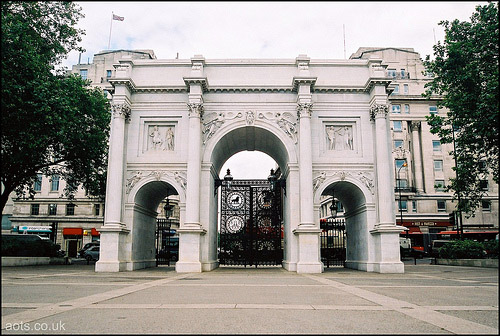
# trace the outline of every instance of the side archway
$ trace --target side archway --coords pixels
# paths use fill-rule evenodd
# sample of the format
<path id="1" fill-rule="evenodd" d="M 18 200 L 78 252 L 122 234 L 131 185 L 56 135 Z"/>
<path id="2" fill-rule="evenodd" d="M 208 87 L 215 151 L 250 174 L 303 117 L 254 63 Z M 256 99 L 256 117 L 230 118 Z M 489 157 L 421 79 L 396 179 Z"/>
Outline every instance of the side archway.
<path id="1" fill-rule="evenodd" d="M 152 177 L 146 177 L 138 182 L 130 191 L 125 206 L 125 217 L 130 229 L 130 233 L 127 238 L 126 249 L 125 254 L 128 258 L 129 262 L 127 266 L 127 270 L 132 270 L 156 266 L 156 222 L 158 214 L 157 210 L 161 202 L 168 196 L 178 195 L 180 204 L 184 204 L 185 195 L 183 191 L 179 193 L 180 188 L 176 182 L 166 177 L 159 179 Z M 183 212 L 181 208 L 181 218 Z"/>
<path id="2" fill-rule="evenodd" d="M 364 184 L 353 178 L 342 178 L 335 177 L 326 180 L 317 190 L 315 194 L 315 203 L 319 205 L 321 196 L 328 196 L 334 194 L 336 199 L 341 202 L 345 210 L 344 214 L 346 225 L 346 260 L 345 264 L 347 268 L 363 270 L 368 270 L 370 261 L 373 257 L 370 251 L 373 251 L 372 241 L 369 230 L 373 228 L 376 216 L 372 193 Z"/>

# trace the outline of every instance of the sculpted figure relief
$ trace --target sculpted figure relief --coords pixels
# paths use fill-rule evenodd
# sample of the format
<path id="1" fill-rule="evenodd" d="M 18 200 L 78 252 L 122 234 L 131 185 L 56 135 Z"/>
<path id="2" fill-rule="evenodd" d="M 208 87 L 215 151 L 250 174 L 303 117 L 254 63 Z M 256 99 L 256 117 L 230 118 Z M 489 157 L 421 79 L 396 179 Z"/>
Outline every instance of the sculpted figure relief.
<path id="1" fill-rule="evenodd" d="M 326 133 L 328 144 L 328 150 L 354 150 L 353 143 L 353 134 L 351 126 L 326 126 Z"/>
<path id="2" fill-rule="evenodd" d="M 161 136 L 159 131 L 158 126 L 154 126 L 152 131 L 149 136 L 153 139 L 151 139 L 152 143 L 152 148 L 156 150 L 157 149 L 159 149 L 162 143 L 162 141 Z"/>
<path id="3" fill-rule="evenodd" d="M 165 140 L 166 146 L 165 144 L 165 149 L 169 151 L 173 151 L 174 149 L 174 134 L 172 128 L 173 127 L 168 127 L 166 131 Z"/>

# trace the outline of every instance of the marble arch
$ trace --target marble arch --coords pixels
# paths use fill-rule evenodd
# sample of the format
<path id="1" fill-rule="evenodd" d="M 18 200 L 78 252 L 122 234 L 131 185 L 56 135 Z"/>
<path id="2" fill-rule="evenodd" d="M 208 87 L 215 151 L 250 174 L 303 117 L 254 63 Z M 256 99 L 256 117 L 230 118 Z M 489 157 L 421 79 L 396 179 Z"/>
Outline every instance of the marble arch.
<path id="1" fill-rule="evenodd" d="M 115 87 L 112 96 L 112 114 L 105 216 L 101 234 L 101 258 L 95 265 L 98 272 L 114 272 L 152 266 L 150 255 L 149 229 L 155 216 L 153 209 L 164 195 L 166 187 L 175 189 L 181 200 L 181 215 L 179 233 L 179 260 L 176 264 L 176 272 L 202 272 L 217 269 L 216 191 L 214 183 L 225 160 L 241 150 L 260 150 L 275 158 L 287 180 L 284 214 L 286 248 L 283 268 L 300 273 L 319 273 L 323 271 L 320 255 L 318 206 L 320 194 L 334 186 L 339 189 L 339 195 L 348 205 L 348 222 L 356 231 L 347 265 L 352 268 L 383 273 L 400 273 L 405 271 L 399 255 L 399 233 L 402 229 L 395 222 L 388 107 L 391 80 L 385 76 L 385 66 L 380 59 L 312 60 L 303 54 L 293 59 L 231 59 L 206 60 L 203 56 L 197 55 L 188 60 L 134 59 L 124 57 L 115 64 L 115 76 L 108 81 Z"/>

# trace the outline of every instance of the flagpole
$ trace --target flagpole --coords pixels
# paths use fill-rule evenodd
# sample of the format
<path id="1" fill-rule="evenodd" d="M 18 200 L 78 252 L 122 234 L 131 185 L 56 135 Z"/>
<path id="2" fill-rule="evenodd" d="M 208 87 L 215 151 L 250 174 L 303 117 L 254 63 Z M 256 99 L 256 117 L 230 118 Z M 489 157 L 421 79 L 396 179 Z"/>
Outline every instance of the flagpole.
<path id="1" fill-rule="evenodd" d="M 114 13 L 112 12 L 110 27 L 109 37 L 108 42 L 108 48 L 107 48 L 109 51 L 110 47 L 110 42 L 112 29 L 113 15 Z"/>

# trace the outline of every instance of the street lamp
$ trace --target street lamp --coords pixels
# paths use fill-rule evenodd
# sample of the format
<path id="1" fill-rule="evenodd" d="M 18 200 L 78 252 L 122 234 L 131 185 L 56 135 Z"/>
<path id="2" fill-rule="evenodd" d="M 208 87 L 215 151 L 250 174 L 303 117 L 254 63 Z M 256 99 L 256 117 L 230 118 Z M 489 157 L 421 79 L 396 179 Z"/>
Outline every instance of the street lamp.
<path id="1" fill-rule="evenodd" d="M 268 178 L 268 180 L 270 183 L 270 191 L 273 192 L 275 191 L 276 187 L 277 178 L 275 173 L 273 168 L 272 170 L 271 168 L 270 174 Z"/>
<path id="2" fill-rule="evenodd" d="M 167 192 L 166 203 L 164 207 L 164 210 L 166 219 L 168 219 L 172 216 L 173 212 L 174 205 L 171 205 L 169 202 L 169 189 L 167 189 Z"/>
<path id="3" fill-rule="evenodd" d="M 397 178 L 399 195 L 399 200 L 400 218 L 400 225 L 403 226 L 403 213 L 402 204 L 401 187 L 400 172 L 402 168 L 407 166 L 407 164 L 405 161 L 398 170 L 397 174 Z M 408 239 L 408 230 L 406 230 L 406 236 Z"/>
<path id="4" fill-rule="evenodd" d="M 335 200 L 334 193 L 334 189 L 332 189 L 332 202 L 330 206 L 331 218 L 335 219 L 337 215 L 337 201 Z"/>
<path id="5" fill-rule="evenodd" d="M 233 178 L 233 177 L 230 172 L 230 169 L 227 169 L 227 172 L 225 176 L 224 175 L 224 180 L 229 191 L 230 188 L 231 189 Z"/>

